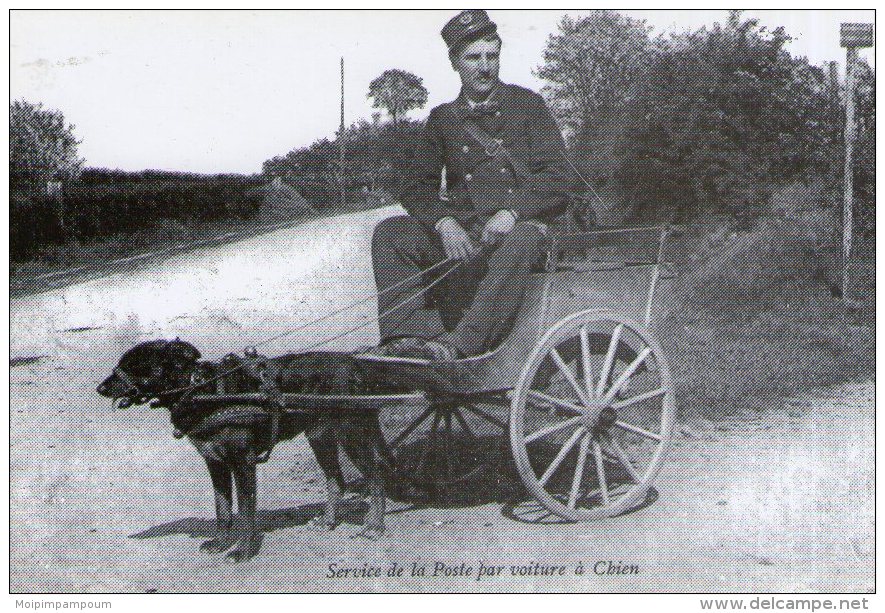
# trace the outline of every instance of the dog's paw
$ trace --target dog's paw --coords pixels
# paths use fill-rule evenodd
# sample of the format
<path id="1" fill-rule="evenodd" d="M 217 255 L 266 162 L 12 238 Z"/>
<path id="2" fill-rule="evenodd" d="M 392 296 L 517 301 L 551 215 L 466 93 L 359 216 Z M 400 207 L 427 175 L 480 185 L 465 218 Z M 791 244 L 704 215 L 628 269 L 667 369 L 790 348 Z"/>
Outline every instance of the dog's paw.
<path id="1" fill-rule="evenodd" d="M 220 553 L 231 548 L 235 542 L 233 538 L 218 538 L 209 540 L 204 542 L 200 545 L 199 550 L 206 553 Z"/>
<path id="2" fill-rule="evenodd" d="M 322 515 L 313 518 L 307 522 L 307 526 L 309 529 L 320 532 L 325 532 L 334 530 L 337 526 L 337 523 L 326 518 L 326 517 Z"/>
<path id="3" fill-rule="evenodd" d="M 247 561 L 256 556 L 260 548 L 261 541 L 260 537 L 256 536 L 248 537 L 247 535 L 240 543 L 237 548 L 229 552 L 226 556 L 226 561 L 233 563 L 238 563 Z"/>
<path id="4" fill-rule="evenodd" d="M 258 552 L 258 546 L 251 546 L 241 545 L 241 546 L 228 553 L 225 557 L 226 560 L 231 563 L 239 563 L 247 561 L 253 558 Z"/>
<path id="5" fill-rule="evenodd" d="M 235 549 L 226 555 L 225 558 L 228 562 L 233 563 L 239 563 L 250 560 L 256 554 L 249 554 L 249 552 L 241 549 Z"/>
<path id="6" fill-rule="evenodd" d="M 362 539 L 370 541 L 378 541 L 384 534 L 384 528 L 376 527 L 365 527 L 365 528 L 354 534 L 349 538 L 354 539 Z"/>

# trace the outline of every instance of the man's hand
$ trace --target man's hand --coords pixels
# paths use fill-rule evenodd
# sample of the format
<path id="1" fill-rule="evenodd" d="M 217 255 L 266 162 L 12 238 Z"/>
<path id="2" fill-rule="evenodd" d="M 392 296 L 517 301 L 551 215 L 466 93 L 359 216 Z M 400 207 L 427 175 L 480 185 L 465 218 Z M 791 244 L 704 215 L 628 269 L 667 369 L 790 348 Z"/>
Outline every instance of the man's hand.
<path id="1" fill-rule="evenodd" d="M 513 230 L 516 219 L 515 215 L 509 210 L 500 210 L 487 221 L 482 232 L 482 242 L 489 244 L 494 244 L 503 235 L 507 234 Z"/>
<path id="2" fill-rule="evenodd" d="M 441 238 L 445 252 L 448 258 L 453 259 L 465 260 L 477 252 L 478 248 L 461 225 L 453 218 L 448 217 L 441 220 L 437 223 L 436 228 Z"/>

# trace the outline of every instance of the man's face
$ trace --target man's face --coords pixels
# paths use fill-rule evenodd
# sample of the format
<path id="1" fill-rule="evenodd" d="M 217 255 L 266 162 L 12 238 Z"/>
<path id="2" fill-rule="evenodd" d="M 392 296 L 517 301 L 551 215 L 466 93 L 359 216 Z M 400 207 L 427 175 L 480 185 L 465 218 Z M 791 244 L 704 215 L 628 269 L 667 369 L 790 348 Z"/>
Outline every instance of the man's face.
<path id="1" fill-rule="evenodd" d="M 452 59 L 453 68 L 459 73 L 464 91 L 469 97 L 479 100 L 485 99 L 498 83 L 500 44 L 499 40 L 487 40 L 481 39 L 465 45 Z"/>

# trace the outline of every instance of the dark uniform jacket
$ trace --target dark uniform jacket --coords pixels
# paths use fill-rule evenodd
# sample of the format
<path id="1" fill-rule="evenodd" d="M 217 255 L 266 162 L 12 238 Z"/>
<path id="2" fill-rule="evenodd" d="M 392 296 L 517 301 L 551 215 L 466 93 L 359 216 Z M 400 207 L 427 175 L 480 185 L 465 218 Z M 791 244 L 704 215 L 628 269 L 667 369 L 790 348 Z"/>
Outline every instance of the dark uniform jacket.
<path id="1" fill-rule="evenodd" d="M 527 89 L 501 83 L 489 99 L 498 108 L 477 118 L 462 96 L 452 102 L 440 105 L 431 111 L 426 123 L 425 134 L 416 152 L 416 158 L 401 196 L 401 202 L 410 214 L 431 227 L 443 217 L 451 216 L 467 228 L 481 222 L 501 209 L 516 211 L 520 220 L 535 219 L 548 222 L 565 210 L 568 201 L 563 139 L 541 96 Z M 470 116 L 486 134 L 501 141 L 508 153 L 489 151 L 464 126 Z M 447 199 L 440 198 L 441 170 L 446 167 Z"/>

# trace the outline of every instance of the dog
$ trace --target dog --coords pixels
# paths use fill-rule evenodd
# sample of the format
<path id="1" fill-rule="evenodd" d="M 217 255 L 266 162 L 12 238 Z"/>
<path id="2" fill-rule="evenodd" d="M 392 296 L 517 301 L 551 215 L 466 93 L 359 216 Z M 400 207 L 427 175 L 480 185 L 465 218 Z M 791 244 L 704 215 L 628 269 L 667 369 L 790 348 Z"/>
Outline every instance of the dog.
<path id="1" fill-rule="evenodd" d="M 220 553 L 237 546 L 226 555 L 229 560 L 240 563 L 257 555 L 261 540 L 255 523 L 256 495 L 256 467 L 277 441 L 288 440 L 304 432 L 325 476 L 328 498 L 324 513 L 310 522 L 318 528 L 332 530 L 338 525 L 344 483 L 338 453 L 339 445 L 367 480 L 371 500 L 363 530 L 354 535 L 374 540 L 384 533 L 385 493 L 381 464 L 393 465 L 375 411 L 320 408 L 303 412 L 280 411 L 276 426 L 268 409 L 249 403 L 206 404 L 189 401 L 193 393 L 248 393 L 266 389 L 251 364 L 231 353 L 218 363 L 200 361 L 201 353 L 191 344 L 178 339 L 143 342 L 124 353 L 112 373 L 97 388 L 97 393 L 113 400 L 120 409 L 152 400 L 151 406 L 168 408 L 176 437 L 187 436 L 204 459 L 214 488 L 217 534 L 199 547 L 203 552 Z M 353 356 L 344 353 L 312 352 L 286 355 L 262 362 L 264 377 L 280 393 L 331 394 L 369 394 L 398 393 L 403 391 L 365 370 Z M 245 528 L 235 535 L 232 510 L 232 477 L 236 487 L 238 509 Z"/>

